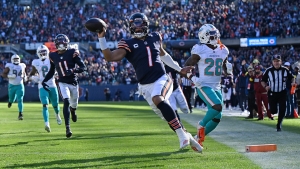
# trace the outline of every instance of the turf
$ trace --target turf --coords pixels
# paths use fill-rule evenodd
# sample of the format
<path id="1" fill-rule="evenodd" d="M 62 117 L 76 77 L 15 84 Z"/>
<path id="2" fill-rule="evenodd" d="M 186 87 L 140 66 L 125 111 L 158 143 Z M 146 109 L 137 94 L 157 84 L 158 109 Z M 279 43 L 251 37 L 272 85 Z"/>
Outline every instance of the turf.
<path id="1" fill-rule="evenodd" d="M 285 118 L 282 123 L 282 130 L 285 131 L 289 131 L 295 133 L 300 134 L 300 118 L 295 118 L 293 119 L 289 118 Z M 274 121 L 267 119 L 269 118 L 264 118 L 267 120 L 257 121 L 257 118 L 252 119 L 246 121 L 250 121 L 255 123 L 264 125 L 269 126 L 274 128 L 274 130 L 276 129 L 277 119 L 277 117 L 273 118 L 275 119 Z M 244 120 L 246 119 L 239 117 L 239 119 Z"/>
<path id="2" fill-rule="evenodd" d="M 1 111 L 0 116 L 0 168 L 129 168 L 206 168 L 213 169 L 226 168 L 230 169 L 239 168 L 260 168 L 244 156 L 234 150 L 207 137 L 205 143 L 205 148 L 203 154 L 196 153 L 189 148 L 178 152 L 179 145 L 177 137 L 169 128 L 165 122 L 155 115 L 146 102 L 80 102 L 77 112 L 79 120 L 75 123 L 71 122 L 71 127 L 73 132 L 73 136 L 70 140 L 65 138 L 65 130 L 64 125 L 60 126 L 56 124 L 54 113 L 52 108 L 50 108 L 50 115 L 51 133 L 47 133 L 44 129 L 44 124 L 41 111 L 41 105 L 38 103 L 25 103 L 24 114 L 24 121 L 17 121 L 18 112 L 16 102 L 9 110 L 4 102 L 0 104 Z M 185 127 L 194 134 L 197 129 L 184 122 Z"/>

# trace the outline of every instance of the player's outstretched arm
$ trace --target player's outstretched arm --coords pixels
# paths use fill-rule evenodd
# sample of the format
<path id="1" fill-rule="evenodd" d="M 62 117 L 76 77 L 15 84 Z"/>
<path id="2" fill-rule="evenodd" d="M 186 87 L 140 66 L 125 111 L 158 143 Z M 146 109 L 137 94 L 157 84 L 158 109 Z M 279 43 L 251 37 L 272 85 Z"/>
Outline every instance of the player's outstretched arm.
<path id="1" fill-rule="evenodd" d="M 73 72 L 76 73 L 81 73 L 87 70 L 87 68 L 82 59 L 78 56 L 77 56 L 75 57 L 74 58 L 75 62 L 79 67 L 80 68 L 75 68 Z"/>
<path id="2" fill-rule="evenodd" d="M 50 69 L 46 75 L 43 81 L 43 82 L 47 82 L 49 80 L 54 76 L 55 70 L 55 65 L 51 60 L 50 63 Z"/>
<path id="3" fill-rule="evenodd" d="M 196 54 L 192 54 L 192 56 L 188 58 L 185 64 L 185 66 L 193 66 L 197 64 L 201 58 L 200 56 Z"/>
<path id="4" fill-rule="evenodd" d="M 100 47 L 104 56 L 107 61 L 118 61 L 122 60 L 125 56 L 126 54 L 126 50 L 121 48 L 111 51 L 107 46 L 105 36 L 106 30 L 107 29 L 103 27 L 103 31 L 100 33 L 98 33 L 98 37 L 100 45 Z"/>

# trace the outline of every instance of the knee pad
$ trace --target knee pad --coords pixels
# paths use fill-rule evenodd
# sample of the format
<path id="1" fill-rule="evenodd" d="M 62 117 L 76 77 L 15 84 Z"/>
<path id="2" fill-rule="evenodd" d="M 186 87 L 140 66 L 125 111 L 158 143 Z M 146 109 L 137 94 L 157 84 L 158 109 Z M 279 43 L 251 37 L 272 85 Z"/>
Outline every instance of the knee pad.
<path id="1" fill-rule="evenodd" d="M 220 119 L 214 118 L 211 120 L 217 123 L 221 122 L 220 121 Z"/>
<path id="2" fill-rule="evenodd" d="M 222 105 L 221 104 L 217 104 L 211 107 L 213 108 L 213 109 L 219 112 L 223 111 L 222 110 Z"/>

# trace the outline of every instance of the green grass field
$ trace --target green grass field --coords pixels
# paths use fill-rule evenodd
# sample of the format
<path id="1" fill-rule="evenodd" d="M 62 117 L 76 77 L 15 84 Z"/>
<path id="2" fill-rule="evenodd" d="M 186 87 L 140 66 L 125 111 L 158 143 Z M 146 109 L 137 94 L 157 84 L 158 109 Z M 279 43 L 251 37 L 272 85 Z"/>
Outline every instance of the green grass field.
<path id="1" fill-rule="evenodd" d="M 0 168 L 129 168 L 177 168 L 181 169 L 200 168 L 218 169 L 221 168 L 235 169 L 248 168 L 260 168 L 240 153 L 207 137 L 205 143 L 205 148 L 202 155 L 188 148 L 182 151 L 178 151 L 179 147 L 179 143 L 176 135 L 169 128 L 167 124 L 154 114 L 146 102 L 91 102 L 87 103 L 80 103 L 77 113 L 79 120 L 75 123 L 70 122 L 73 133 L 72 139 L 65 139 L 65 129 L 64 124 L 60 126 L 56 124 L 54 113 L 52 108 L 50 108 L 50 121 L 52 132 L 48 134 L 44 129 L 44 124 L 41 111 L 41 104 L 37 103 L 25 103 L 24 114 L 24 121 L 17 121 L 18 112 L 16 103 L 13 104 L 12 108 L 8 109 L 6 103 L 0 103 L 0 127 Z M 197 129 L 186 123 L 184 123 L 185 127 L 194 135 Z"/>

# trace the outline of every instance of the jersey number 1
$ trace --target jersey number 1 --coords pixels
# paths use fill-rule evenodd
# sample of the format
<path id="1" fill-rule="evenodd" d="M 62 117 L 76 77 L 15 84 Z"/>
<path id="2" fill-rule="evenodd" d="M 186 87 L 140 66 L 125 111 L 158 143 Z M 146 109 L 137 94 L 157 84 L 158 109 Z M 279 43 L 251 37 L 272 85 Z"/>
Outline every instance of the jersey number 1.
<path id="1" fill-rule="evenodd" d="M 154 66 L 153 65 L 152 58 L 151 51 L 149 46 L 146 46 L 148 57 L 149 68 L 150 67 Z"/>
<path id="2" fill-rule="evenodd" d="M 211 58 L 206 58 L 205 60 L 205 64 L 210 64 L 203 70 L 205 71 L 204 74 L 208 76 L 220 76 L 222 73 L 222 67 L 223 59 L 218 58 L 215 60 Z M 210 70 L 214 67 L 215 65 L 215 69 L 214 70 Z"/>

